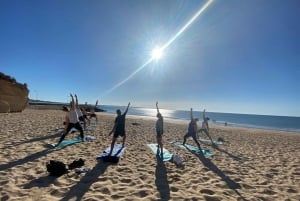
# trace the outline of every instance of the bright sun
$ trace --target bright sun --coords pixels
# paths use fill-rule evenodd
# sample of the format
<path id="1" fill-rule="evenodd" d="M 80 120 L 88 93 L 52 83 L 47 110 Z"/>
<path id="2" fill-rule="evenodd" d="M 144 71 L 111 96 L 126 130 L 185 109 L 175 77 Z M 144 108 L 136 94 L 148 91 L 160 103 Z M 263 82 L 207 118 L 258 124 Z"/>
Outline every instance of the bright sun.
<path id="1" fill-rule="evenodd" d="M 157 60 L 158 60 L 162 57 L 163 53 L 162 49 L 157 47 L 158 48 L 154 48 L 152 51 L 151 56 L 152 54 L 152 59 Z"/>

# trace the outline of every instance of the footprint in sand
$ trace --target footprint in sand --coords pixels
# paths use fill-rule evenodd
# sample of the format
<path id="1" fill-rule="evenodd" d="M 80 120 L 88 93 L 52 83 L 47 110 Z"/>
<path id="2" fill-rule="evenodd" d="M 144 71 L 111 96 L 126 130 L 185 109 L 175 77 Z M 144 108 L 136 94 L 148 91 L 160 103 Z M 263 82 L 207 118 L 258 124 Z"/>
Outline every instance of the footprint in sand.
<path id="1" fill-rule="evenodd" d="M 210 195 L 214 195 L 216 193 L 214 191 L 207 189 L 204 189 L 200 190 L 201 193 Z"/>
<path id="2" fill-rule="evenodd" d="M 290 188 L 286 191 L 289 193 L 298 193 L 298 191 L 291 188 Z"/>
<path id="3" fill-rule="evenodd" d="M 171 187 L 171 191 L 174 192 L 178 192 L 179 190 L 179 189 L 175 187 Z"/>
<path id="4" fill-rule="evenodd" d="M 130 179 L 121 179 L 120 182 L 123 183 L 131 183 L 133 181 Z"/>
<path id="5" fill-rule="evenodd" d="M 99 191 L 104 194 L 108 194 L 107 195 L 111 193 L 109 188 L 105 187 L 101 188 L 100 187 Z"/>
<path id="6" fill-rule="evenodd" d="M 242 187 L 246 189 L 254 189 L 256 188 L 252 186 L 247 184 L 242 184 Z"/>
<path id="7" fill-rule="evenodd" d="M 219 201 L 222 200 L 217 197 L 208 196 L 204 196 L 205 200 L 208 201 Z"/>

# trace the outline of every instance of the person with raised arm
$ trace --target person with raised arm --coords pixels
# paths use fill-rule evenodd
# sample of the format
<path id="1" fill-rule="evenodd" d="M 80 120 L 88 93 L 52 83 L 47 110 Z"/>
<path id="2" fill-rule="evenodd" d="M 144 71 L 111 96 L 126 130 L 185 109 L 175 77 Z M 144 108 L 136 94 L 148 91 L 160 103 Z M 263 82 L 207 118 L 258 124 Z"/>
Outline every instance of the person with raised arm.
<path id="1" fill-rule="evenodd" d="M 78 101 L 77 95 L 75 93 L 75 110 L 77 114 L 79 121 L 83 122 L 84 128 L 85 130 L 86 128 L 86 121 L 81 109 L 79 106 Z"/>
<path id="2" fill-rule="evenodd" d="M 184 144 L 185 146 L 186 140 L 188 137 L 192 137 L 195 142 L 200 150 L 201 150 L 200 144 L 199 143 L 197 139 L 197 124 L 198 118 L 194 118 L 193 115 L 193 110 L 191 107 L 190 112 L 190 119 L 191 119 L 189 124 L 188 127 L 188 131 L 184 136 L 183 146 Z"/>
<path id="3" fill-rule="evenodd" d="M 202 126 L 200 130 L 199 131 L 200 133 L 204 132 L 211 141 L 212 145 L 214 145 L 214 143 L 209 133 L 209 127 L 208 122 L 209 118 L 205 116 L 205 108 L 203 112 L 203 117 Z"/>
<path id="4" fill-rule="evenodd" d="M 117 116 L 115 119 L 113 128 L 109 134 L 109 136 L 113 133 L 114 133 L 113 135 L 110 152 L 108 155 L 109 156 L 111 155 L 114 147 L 114 145 L 116 141 L 119 136 L 123 138 L 123 148 L 125 145 L 126 136 L 125 125 L 125 118 L 129 108 L 130 104 L 130 102 L 129 102 L 127 107 L 123 114 L 122 114 L 120 109 L 118 109 L 116 110 Z"/>
<path id="5" fill-rule="evenodd" d="M 95 110 L 98 104 L 98 100 L 97 100 L 94 107 L 90 109 L 90 121 L 93 117 L 97 120 L 95 121 L 98 122 L 98 120 L 97 116 L 95 112 Z"/>
<path id="6" fill-rule="evenodd" d="M 162 136 L 164 131 L 163 130 L 163 117 L 159 111 L 158 104 L 158 102 L 156 102 L 157 114 L 157 118 L 158 118 L 156 122 L 156 135 L 158 147 L 158 150 L 160 147 L 161 151 L 161 156 L 163 156 L 163 149 Z"/>
<path id="7" fill-rule="evenodd" d="M 81 140 L 84 141 L 84 133 L 82 128 L 80 124 L 78 116 L 76 112 L 76 106 L 74 100 L 74 98 L 72 94 L 70 94 L 71 98 L 70 106 L 70 110 L 68 112 L 66 116 L 65 123 L 65 127 L 64 132 L 59 141 L 58 144 L 55 145 L 55 147 L 59 146 L 59 144 L 63 141 L 66 136 L 70 131 L 73 127 L 74 128 L 78 130 L 79 130 L 80 134 Z"/>

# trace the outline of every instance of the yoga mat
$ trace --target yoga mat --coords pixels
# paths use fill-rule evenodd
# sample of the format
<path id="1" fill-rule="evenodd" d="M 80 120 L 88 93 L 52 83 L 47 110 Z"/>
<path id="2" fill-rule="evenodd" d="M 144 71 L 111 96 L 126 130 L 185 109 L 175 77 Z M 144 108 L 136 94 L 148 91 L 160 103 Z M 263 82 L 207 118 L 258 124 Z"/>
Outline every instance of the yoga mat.
<path id="1" fill-rule="evenodd" d="M 125 151 L 126 147 L 123 147 L 122 144 L 115 144 L 112 152 L 111 156 L 121 157 Z M 110 146 L 108 147 L 101 153 L 95 158 L 98 159 L 99 159 L 108 155 L 110 151 L 111 147 Z"/>
<path id="2" fill-rule="evenodd" d="M 95 131 L 95 128 L 91 127 L 88 126 L 85 130 L 84 128 L 84 131 Z"/>
<path id="3" fill-rule="evenodd" d="M 59 144 L 60 145 L 56 147 L 54 146 L 58 143 L 54 143 L 48 144 L 53 148 L 59 149 L 76 143 L 77 143 L 81 142 L 81 138 L 73 138 L 75 139 L 68 140 L 64 140 Z"/>
<path id="4" fill-rule="evenodd" d="M 64 140 L 59 144 L 60 145 L 56 147 L 54 146 L 58 143 L 50 143 L 49 145 L 53 148 L 60 149 L 67 146 L 77 143 L 82 142 L 80 137 L 76 137 L 78 138 L 74 138 L 69 140 Z M 84 141 L 91 141 L 95 139 L 95 137 L 91 136 L 87 135 L 89 136 L 85 136 L 84 139 Z"/>
<path id="5" fill-rule="evenodd" d="M 199 141 L 204 142 L 211 142 L 211 140 L 207 139 L 199 138 Z M 213 142 L 218 145 L 220 145 L 224 144 L 224 142 L 215 140 Z"/>
<path id="6" fill-rule="evenodd" d="M 170 153 L 167 149 L 163 148 L 163 156 L 161 159 L 160 151 L 161 149 L 159 148 L 158 150 L 157 144 L 147 144 L 147 146 L 151 149 L 153 153 L 157 155 L 162 161 L 168 161 L 172 159 L 173 154 Z"/>
<path id="7" fill-rule="evenodd" d="M 200 152 L 199 148 L 188 144 L 183 145 L 181 142 L 175 142 L 171 143 L 179 147 L 186 149 L 188 149 L 194 152 L 199 154 Z M 203 149 L 201 150 L 204 155 L 208 156 L 212 156 L 214 154 L 207 149 Z"/>

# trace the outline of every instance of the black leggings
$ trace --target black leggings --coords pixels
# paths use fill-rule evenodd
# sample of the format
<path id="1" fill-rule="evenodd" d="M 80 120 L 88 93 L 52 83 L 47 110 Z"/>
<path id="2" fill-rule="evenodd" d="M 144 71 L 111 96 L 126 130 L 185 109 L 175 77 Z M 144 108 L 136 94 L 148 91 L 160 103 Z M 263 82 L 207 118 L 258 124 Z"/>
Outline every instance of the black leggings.
<path id="1" fill-rule="evenodd" d="M 186 140 L 188 137 L 192 137 L 195 142 L 197 145 L 199 149 L 201 149 L 200 145 L 196 137 L 196 133 L 188 133 L 190 132 L 186 133 L 184 136 L 184 139 L 183 144 L 185 144 Z"/>
<path id="2" fill-rule="evenodd" d="M 80 136 L 82 139 L 83 141 L 84 135 L 83 130 L 79 122 L 75 123 L 77 124 L 71 123 L 70 122 L 67 128 L 67 129 L 61 137 L 58 143 L 58 144 L 62 142 L 67 134 L 69 133 L 72 128 L 74 128 L 78 130 L 79 130 L 80 134 Z"/>

